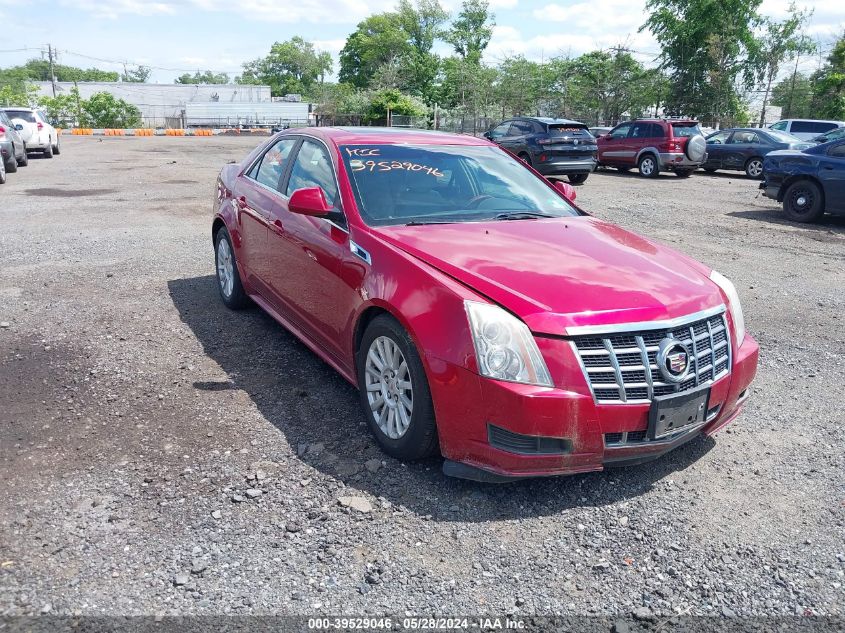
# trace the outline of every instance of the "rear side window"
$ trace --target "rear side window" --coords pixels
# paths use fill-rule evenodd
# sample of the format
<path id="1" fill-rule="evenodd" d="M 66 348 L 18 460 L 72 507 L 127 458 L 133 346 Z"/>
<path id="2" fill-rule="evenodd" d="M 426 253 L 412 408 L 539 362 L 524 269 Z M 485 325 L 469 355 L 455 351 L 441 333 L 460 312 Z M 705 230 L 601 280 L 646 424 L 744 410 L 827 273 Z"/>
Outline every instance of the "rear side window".
<path id="1" fill-rule="evenodd" d="M 811 133 L 820 134 L 839 127 L 834 123 L 829 123 L 817 121 L 793 121 L 790 129 L 791 133 Z"/>
<path id="2" fill-rule="evenodd" d="M 296 138 L 284 138 L 273 145 L 253 167 L 248 174 L 248 176 L 263 185 L 270 188 L 281 192 L 281 179 L 287 166 L 291 151 L 296 143 Z"/>
<path id="3" fill-rule="evenodd" d="M 828 150 L 828 156 L 840 158 L 845 158 L 845 143 L 835 145 Z"/>
<path id="4" fill-rule="evenodd" d="M 33 112 L 29 111 L 15 110 L 5 110 L 10 119 L 18 118 L 31 123 L 36 123 L 37 121 L 35 116 Z"/>
<path id="5" fill-rule="evenodd" d="M 734 134 L 730 142 L 732 144 L 755 144 L 759 142 L 758 136 L 756 133 L 747 131 L 738 131 L 734 133 Z"/>
<path id="6" fill-rule="evenodd" d="M 519 136 L 533 133 L 533 127 L 530 122 L 522 121 L 514 121 L 511 126 L 510 136 Z"/>
<path id="7" fill-rule="evenodd" d="M 295 191 L 302 188 L 319 187 L 323 190 L 326 200 L 330 205 L 334 206 L 338 193 L 331 161 L 326 149 L 320 144 L 306 139 L 301 145 L 292 168 L 285 195 L 289 196 Z"/>
<path id="8" fill-rule="evenodd" d="M 690 137 L 702 134 L 699 125 L 696 123 L 689 124 L 691 123 L 682 124 L 673 122 L 672 127 L 674 137 Z"/>

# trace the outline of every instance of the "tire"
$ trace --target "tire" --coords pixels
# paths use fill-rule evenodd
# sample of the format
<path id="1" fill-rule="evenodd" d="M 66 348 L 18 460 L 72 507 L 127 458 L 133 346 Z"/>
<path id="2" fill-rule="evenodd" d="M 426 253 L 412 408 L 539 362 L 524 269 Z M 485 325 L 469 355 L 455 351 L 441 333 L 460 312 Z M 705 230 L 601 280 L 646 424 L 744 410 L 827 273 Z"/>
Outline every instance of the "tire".
<path id="1" fill-rule="evenodd" d="M 654 155 L 649 153 L 642 156 L 638 163 L 638 168 L 641 176 L 648 178 L 655 178 L 659 175 L 660 171 L 658 160 Z"/>
<path id="2" fill-rule="evenodd" d="M 682 178 L 686 178 L 690 177 L 694 170 L 690 169 L 676 169 L 675 172 L 678 177 Z"/>
<path id="3" fill-rule="evenodd" d="M 13 148 L 12 155 L 8 161 L 6 162 L 5 167 L 7 173 L 13 173 L 17 172 L 18 168 L 18 164 L 16 156 L 14 154 L 14 146 Z"/>
<path id="4" fill-rule="evenodd" d="M 43 155 L 44 157 L 49 159 L 53 158 L 54 152 L 52 144 L 47 143 L 49 144 L 48 145 L 43 151 Z"/>
<path id="5" fill-rule="evenodd" d="M 6 175 L 5 162 L 2 160 L 0 160 L 0 184 L 5 184 L 6 180 Z"/>
<path id="6" fill-rule="evenodd" d="M 413 461 L 436 454 L 440 448 L 430 390 L 420 356 L 409 334 L 391 315 L 383 314 L 376 317 L 367 327 L 356 355 L 356 365 L 361 402 L 369 426 L 383 451 L 394 458 L 404 461 Z"/>
<path id="7" fill-rule="evenodd" d="M 762 179 L 763 173 L 763 159 L 759 157 L 752 157 L 745 163 L 745 172 L 748 177 L 757 180 Z"/>
<path id="8" fill-rule="evenodd" d="M 583 184 L 588 178 L 590 174 L 569 174 L 568 177 L 569 182 L 574 185 L 579 184 Z"/>
<path id="9" fill-rule="evenodd" d="M 215 265 L 218 289 L 223 303 L 232 310 L 238 310 L 247 306 L 248 298 L 243 288 L 239 275 L 234 250 L 227 229 L 221 227 L 215 237 Z"/>
<path id="10" fill-rule="evenodd" d="M 823 193 L 817 184 L 809 180 L 800 180 L 793 183 L 787 188 L 783 201 L 783 210 L 789 219 L 796 222 L 805 223 L 818 221 L 824 213 L 824 202 Z"/>
<path id="11" fill-rule="evenodd" d="M 24 150 L 21 159 L 16 159 L 17 161 L 17 165 L 20 167 L 26 167 L 28 164 L 28 157 L 26 145 L 24 143 Z"/>
<path id="12" fill-rule="evenodd" d="M 60 155 L 60 140 L 58 134 L 57 134 L 56 138 L 56 142 L 54 146 L 53 147 L 53 151 L 54 155 Z"/>

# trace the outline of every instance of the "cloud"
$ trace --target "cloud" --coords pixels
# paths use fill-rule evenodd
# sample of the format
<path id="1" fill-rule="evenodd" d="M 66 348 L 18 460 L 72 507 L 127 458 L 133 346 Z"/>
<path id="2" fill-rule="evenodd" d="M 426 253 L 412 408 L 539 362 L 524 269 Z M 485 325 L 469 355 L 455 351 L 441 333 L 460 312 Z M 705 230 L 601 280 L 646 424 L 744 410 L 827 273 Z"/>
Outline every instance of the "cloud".
<path id="1" fill-rule="evenodd" d="M 368 15 L 393 9 L 395 5 L 394 0 L 374 0 L 368 3 L 363 3 L 358 0 L 297 0 L 293 3 L 282 0 L 242 0 L 235 5 L 229 0 L 187 0 L 193 7 L 211 11 L 236 13 L 239 18 L 251 20 L 285 23 L 318 23 L 355 24 Z"/>
<path id="2" fill-rule="evenodd" d="M 88 12 L 95 17 L 110 19 L 115 19 L 124 15 L 130 15 L 151 16 L 172 14 L 176 12 L 177 3 L 171 2 L 148 2 L 144 0 L 111 0 L 107 1 L 97 0 L 61 0 L 61 6 Z"/>

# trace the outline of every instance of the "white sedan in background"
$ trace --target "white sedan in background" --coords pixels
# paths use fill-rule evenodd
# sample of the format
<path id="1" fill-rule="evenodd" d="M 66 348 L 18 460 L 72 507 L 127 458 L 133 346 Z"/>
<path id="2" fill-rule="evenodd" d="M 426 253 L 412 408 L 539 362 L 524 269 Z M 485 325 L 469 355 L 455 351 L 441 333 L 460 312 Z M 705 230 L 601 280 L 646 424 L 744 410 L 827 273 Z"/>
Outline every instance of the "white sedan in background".
<path id="1" fill-rule="evenodd" d="M 47 118 L 44 112 L 39 110 L 28 108 L 13 107 L 3 109 L 15 125 L 26 145 L 27 151 L 40 150 L 46 158 L 52 158 L 54 154 L 60 154 L 59 137 L 57 130 L 47 122 Z"/>

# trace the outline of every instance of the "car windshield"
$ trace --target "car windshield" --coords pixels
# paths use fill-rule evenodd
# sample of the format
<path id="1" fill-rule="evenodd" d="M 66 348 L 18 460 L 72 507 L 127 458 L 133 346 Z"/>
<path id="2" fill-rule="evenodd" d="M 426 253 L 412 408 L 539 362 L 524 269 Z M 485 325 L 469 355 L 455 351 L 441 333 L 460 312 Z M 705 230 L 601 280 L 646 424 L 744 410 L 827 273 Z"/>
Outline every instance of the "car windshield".
<path id="1" fill-rule="evenodd" d="M 818 140 L 822 142 L 827 142 L 838 139 L 845 138 L 845 128 L 838 128 L 838 129 L 831 131 L 817 137 L 813 140 Z"/>
<path id="2" fill-rule="evenodd" d="M 11 110 L 7 109 L 6 112 L 11 119 L 17 118 L 25 121 L 34 123 L 36 120 L 33 112 L 29 111 L 21 110 Z"/>
<path id="3" fill-rule="evenodd" d="M 527 219 L 539 217 L 568 217 L 580 215 L 556 191 L 527 169 L 523 163 L 496 147 L 484 146 L 390 145 L 342 145 L 340 149 L 362 218 L 370 225 L 389 225 L 415 223 L 465 222 L 498 219 Z"/>
<path id="4" fill-rule="evenodd" d="M 673 132 L 675 137 L 690 137 L 698 135 L 702 135 L 701 129 L 697 123 L 672 123 Z"/>
<path id="5" fill-rule="evenodd" d="M 774 139 L 775 141 L 783 143 L 801 143 L 805 141 L 788 133 L 782 131 L 770 129 L 765 131 L 765 135 L 766 134 Z"/>

